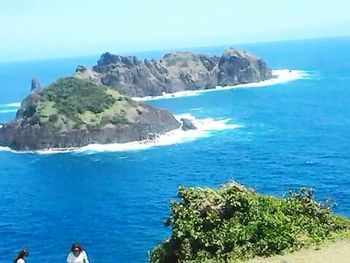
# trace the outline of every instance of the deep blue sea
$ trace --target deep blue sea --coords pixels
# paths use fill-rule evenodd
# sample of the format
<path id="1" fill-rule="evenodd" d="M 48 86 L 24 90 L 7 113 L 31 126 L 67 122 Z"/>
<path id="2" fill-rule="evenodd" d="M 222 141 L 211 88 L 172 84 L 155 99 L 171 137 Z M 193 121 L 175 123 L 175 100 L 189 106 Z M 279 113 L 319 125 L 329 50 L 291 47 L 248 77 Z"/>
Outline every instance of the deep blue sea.
<path id="1" fill-rule="evenodd" d="M 263 193 L 281 196 L 288 190 L 304 186 L 316 188 L 317 195 L 321 200 L 332 198 L 337 204 L 335 212 L 350 217 L 350 38 L 330 39 L 281 42 L 238 46 L 263 57 L 273 69 L 299 69 L 309 72 L 308 78 L 262 88 L 239 89 L 205 93 L 200 96 L 152 101 L 151 105 L 169 109 L 177 114 L 189 113 L 198 118 L 230 119 L 230 123 L 240 124 L 240 128 L 213 132 L 210 136 L 189 142 L 139 151 L 95 153 L 90 152 L 49 154 L 0 152 L 0 262 L 11 262 L 19 248 L 26 247 L 31 251 L 27 262 L 64 262 L 72 242 L 82 242 L 92 262 L 108 263 L 113 262 L 147 262 L 148 251 L 170 235 L 170 231 L 162 224 L 169 215 L 169 201 L 176 198 L 178 185 L 197 186 L 219 186 L 231 180 L 236 180 Z M 21 101 L 29 93 L 31 76 L 37 76 L 45 85 L 59 77 L 73 73 L 78 64 L 94 65 L 97 57 L 48 60 L 0 64 L 0 123 L 14 118 L 16 108 L 7 104 Z M 226 47 L 212 47 L 193 50 L 219 55 Z M 150 58 L 161 56 L 164 52 L 148 52 L 137 55 Z"/>

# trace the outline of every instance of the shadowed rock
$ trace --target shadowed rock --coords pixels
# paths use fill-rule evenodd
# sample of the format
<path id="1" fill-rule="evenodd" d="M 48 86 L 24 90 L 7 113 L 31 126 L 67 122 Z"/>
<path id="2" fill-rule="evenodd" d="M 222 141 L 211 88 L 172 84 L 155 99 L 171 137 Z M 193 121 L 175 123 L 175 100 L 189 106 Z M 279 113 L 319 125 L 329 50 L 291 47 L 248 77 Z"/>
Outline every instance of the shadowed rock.
<path id="1" fill-rule="evenodd" d="M 38 79 L 34 77 L 33 76 L 31 83 L 31 91 L 33 91 L 41 88 L 41 85 Z"/>
<path id="2" fill-rule="evenodd" d="M 182 130 L 186 131 L 189 130 L 193 130 L 197 129 L 197 128 L 190 119 L 183 118 L 182 117 L 180 121 L 182 122 Z"/>

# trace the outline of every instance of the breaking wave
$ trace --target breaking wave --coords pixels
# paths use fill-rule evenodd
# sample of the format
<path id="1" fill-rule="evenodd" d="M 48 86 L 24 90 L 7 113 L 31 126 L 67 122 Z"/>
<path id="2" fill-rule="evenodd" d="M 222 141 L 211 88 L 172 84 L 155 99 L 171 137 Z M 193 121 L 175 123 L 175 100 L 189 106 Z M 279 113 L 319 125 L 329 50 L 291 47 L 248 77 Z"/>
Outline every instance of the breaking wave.
<path id="1" fill-rule="evenodd" d="M 13 102 L 15 103 L 1 104 L 0 103 L 0 108 L 18 108 L 22 105 L 21 104 L 20 102 Z"/>
<path id="2" fill-rule="evenodd" d="M 13 113 L 17 112 L 17 109 L 6 109 L 4 110 L 0 110 L 0 114 L 3 113 Z"/>
<path id="3" fill-rule="evenodd" d="M 164 93 L 160 96 L 135 97 L 131 98 L 138 101 L 147 101 L 163 99 L 169 99 L 186 97 L 193 96 L 198 96 L 205 93 L 219 91 L 224 90 L 244 88 L 252 88 L 263 87 L 280 84 L 295 80 L 308 78 L 309 74 L 305 71 L 301 70 L 295 70 L 282 69 L 278 70 L 273 70 L 272 73 L 274 78 L 267 80 L 255 83 L 241 84 L 233 86 L 224 86 L 226 87 L 218 86 L 214 89 L 200 90 L 191 91 L 193 90 L 180 91 L 173 93 Z"/>
<path id="4" fill-rule="evenodd" d="M 20 107 L 21 103 L 15 102 L 16 103 L 0 104 L 0 114 L 10 113 L 14 113 L 17 112 L 18 108 Z"/>
<path id="5" fill-rule="evenodd" d="M 65 153 L 69 152 L 80 153 L 84 153 L 115 152 L 136 151 L 149 149 L 155 147 L 166 146 L 188 142 L 196 140 L 200 138 L 207 137 L 216 132 L 231 129 L 242 127 L 241 125 L 230 123 L 230 119 L 215 119 L 211 118 L 199 119 L 190 114 L 183 114 L 174 116 L 179 120 L 182 118 L 190 119 L 197 128 L 196 130 L 190 130 L 184 131 L 180 128 L 169 132 L 160 136 L 153 140 L 137 141 L 125 143 L 101 144 L 91 144 L 80 148 L 68 149 L 64 150 L 58 149 L 52 149 L 37 151 L 35 152 L 42 154 Z M 0 151 L 11 151 L 8 147 L 0 147 Z"/>

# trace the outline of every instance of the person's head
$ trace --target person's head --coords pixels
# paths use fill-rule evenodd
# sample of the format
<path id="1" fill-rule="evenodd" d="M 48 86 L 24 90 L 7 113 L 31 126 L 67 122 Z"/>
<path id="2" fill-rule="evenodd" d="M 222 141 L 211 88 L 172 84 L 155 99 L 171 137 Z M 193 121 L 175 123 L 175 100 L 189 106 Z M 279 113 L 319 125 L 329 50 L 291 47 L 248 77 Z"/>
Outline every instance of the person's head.
<path id="1" fill-rule="evenodd" d="M 76 243 L 74 243 L 71 248 L 71 251 L 77 258 L 79 255 L 83 250 L 82 246 L 80 244 Z"/>
<path id="2" fill-rule="evenodd" d="M 18 254 L 15 260 L 16 263 L 18 260 L 19 259 L 24 259 L 29 256 L 29 252 L 28 249 L 22 249 Z"/>

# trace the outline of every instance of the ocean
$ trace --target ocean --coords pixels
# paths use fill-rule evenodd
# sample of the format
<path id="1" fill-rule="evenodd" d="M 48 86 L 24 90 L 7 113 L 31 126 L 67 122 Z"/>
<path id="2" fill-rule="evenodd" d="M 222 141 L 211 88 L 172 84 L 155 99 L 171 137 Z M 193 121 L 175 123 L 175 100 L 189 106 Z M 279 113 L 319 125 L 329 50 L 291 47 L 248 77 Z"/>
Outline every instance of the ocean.
<path id="1" fill-rule="evenodd" d="M 96 145 L 72 152 L 58 153 L 16 153 L 0 148 L 0 262 L 10 262 L 20 248 L 27 247 L 31 251 L 27 262 L 64 262 L 72 243 L 79 242 L 83 244 L 92 262 L 147 262 L 148 252 L 172 233 L 163 225 L 169 214 L 169 201 L 176 199 L 179 185 L 194 186 L 219 186 L 232 180 L 240 182 L 262 193 L 281 196 L 291 189 L 296 189 L 303 186 L 316 188 L 317 197 L 321 200 L 332 199 L 337 205 L 334 210 L 341 215 L 350 217 L 350 38 L 325 39 L 241 45 L 237 46 L 264 58 L 273 69 L 299 70 L 304 73 L 296 78 L 273 85 L 251 88 L 228 89 L 172 98 L 153 100 L 146 102 L 158 107 L 168 109 L 180 116 L 184 114 L 196 120 L 201 126 L 200 130 L 191 134 L 172 134 L 159 143 L 141 146 L 137 144 L 104 146 Z M 0 123 L 14 119 L 19 102 L 29 94 L 31 76 L 36 76 L 45 85 L 58 78 L 73 73 L 78 64 L 94 65 L 99 56 L 33 61 L 0 64 Z M 220 55 L 225 46 L 194 49 L 190 50 Z M 143 58 L 159 58 L 164 51 L 137 53 Z"/>

